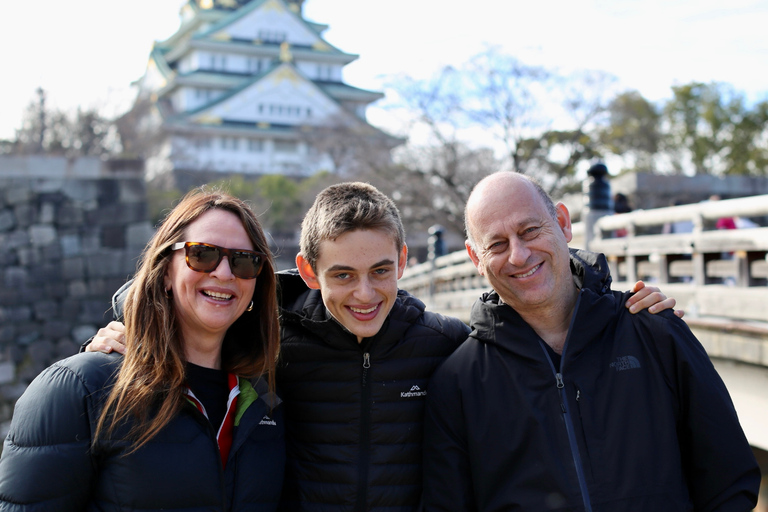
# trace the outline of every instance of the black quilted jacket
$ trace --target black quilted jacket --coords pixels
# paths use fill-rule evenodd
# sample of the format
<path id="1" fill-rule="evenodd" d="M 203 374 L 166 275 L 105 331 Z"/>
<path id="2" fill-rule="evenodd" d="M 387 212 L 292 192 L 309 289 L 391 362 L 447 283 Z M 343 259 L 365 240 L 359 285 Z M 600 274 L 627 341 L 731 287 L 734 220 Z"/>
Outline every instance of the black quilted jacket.
<path id="1" fill-rule="evenodd" d="M 464 322 L 425 311 L 422 301 L 401 290 L 387 321 L 377 335 L 360 343 L 329 316 L 318 291 L 308 289 L 295 271 L 279 272 L 282 312 L 281 362 L 278 372 L 278 387 L 284 400 L 288 459 L 284 492 L 284 510 L 321 511 L 376 511 L 401 512 L 415 510 L 419 505 L 421 495 L 422 419 L 428 381 L 434 369 L 468 336 L 469 330 Z"/>
<path id="2" fill-rule="evenodd" d="M 37 512 L 127 511 L 222 512 L 275 512 L 280 497 L 285 454 L 282 409 L 263 381 L 241 382 L 233 441 L 226 467 L 222 465 L 214 431 L 209 421 L 190 404 L 185 404 L 177 416 L 141 449 L 125 456 L 126 443 L 118 439 L 102 439 L 91 448 L 91 441 L 103 400 L 111 385 L 113 374 L 123 359 L 116 354 L 92 352 L 76 355 L 56 363 L 45 370 L 33 381 L 16 405 L 13 421 L 0 458 L 0 511 Z"/>

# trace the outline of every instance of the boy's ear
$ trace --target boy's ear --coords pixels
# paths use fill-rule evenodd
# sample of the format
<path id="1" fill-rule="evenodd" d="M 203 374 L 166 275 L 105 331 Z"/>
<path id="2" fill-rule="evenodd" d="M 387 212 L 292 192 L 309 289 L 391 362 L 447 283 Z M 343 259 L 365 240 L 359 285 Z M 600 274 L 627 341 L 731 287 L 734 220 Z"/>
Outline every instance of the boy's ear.
<path id="1" fill-rule="evenodd" d="M 299 253 L 296 257 L 296 264 L 300 275 L 307 286 L 311 289 L 321 289 L 316 275 L 314 271 L 308 261 Z"/>
<path id="2" fill-rule="evenodd" d="M 407 245 L 403 243 L 403 246 L 400 252 L 398 259 L 398 270 L 397 277 L 399 280 L 402 276 L 407 264 L 407 260 L 408 254 Z"/>

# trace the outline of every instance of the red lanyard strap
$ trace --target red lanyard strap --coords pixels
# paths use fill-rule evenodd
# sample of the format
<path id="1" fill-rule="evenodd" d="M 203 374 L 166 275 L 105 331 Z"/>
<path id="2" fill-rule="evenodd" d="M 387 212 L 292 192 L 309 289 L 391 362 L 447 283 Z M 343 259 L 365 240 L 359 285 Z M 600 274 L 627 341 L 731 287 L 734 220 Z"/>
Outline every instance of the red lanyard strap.
<path id="1" fill-rule="evenodd" d="M 226 467 L 228 456 L 232 445 L 235 419 L 235 413 L 237 405 L 238 395 L 240 394 L 239 379 L 236 375 L 230 373 L 228 376 L 228 385 L 230 389 L 227 405 L 227 411 L 223 421 L 219 428 L 216 436 L 222 462 L 222 467 Z M 208 419 L 208 415 L 201 401 L 197 398 L 188 386 L 185 391 L 188 400 Z"/>

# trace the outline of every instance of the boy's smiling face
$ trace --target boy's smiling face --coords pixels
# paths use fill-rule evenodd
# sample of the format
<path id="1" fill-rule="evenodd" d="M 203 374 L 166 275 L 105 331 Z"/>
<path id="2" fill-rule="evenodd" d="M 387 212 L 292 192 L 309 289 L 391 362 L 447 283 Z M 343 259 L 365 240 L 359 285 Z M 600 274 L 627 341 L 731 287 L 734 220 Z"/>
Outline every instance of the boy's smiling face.
<path id="1" fill-rule="evenodd" d="M 355 230 L 343 234 L 335 240 L 326 240 L 320 243 L 319 257 L 314 271 L 302 255 L 297 255 L 297 266 L 302 277 L 309 287 L 320 290 L 325 307 L 336 320 L 357 337 L 358 342 L 379 332 L 397 297 L 397 281 L 402 275 L 406 264 L 407 252 L 405 245 L 399 251 L 391 236 L 381 230 Z"/>

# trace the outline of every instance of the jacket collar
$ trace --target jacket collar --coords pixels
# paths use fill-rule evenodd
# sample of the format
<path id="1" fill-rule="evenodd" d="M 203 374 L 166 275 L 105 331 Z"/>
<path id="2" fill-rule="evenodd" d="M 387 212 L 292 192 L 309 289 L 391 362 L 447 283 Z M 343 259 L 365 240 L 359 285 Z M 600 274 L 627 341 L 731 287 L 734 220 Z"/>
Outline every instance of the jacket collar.
<path id="1" fill-rule="evenodd" d="M 575 345 L 585 343 L 594 336 L 592 331 L 599 330 L 611 316 L 602 309 L 610 304 L 613 311 L 617 302 L 610 292 L 611 278 L 608 265 L 604 255 L 571 248 L 571 270 L 574 280 L 581 289 L 578 300 L 575 315 L 595 313 L 594 321 L 587 325 L 577 324 L 569 334 L 567 344 L 571 345 L 569 351 L 571 356 L 584 348 Z M 520 316 L 514 309 L 503 303 L 495 290 L 483 294 L 473 305 L 470 317 L 471 337 L 481 342 L 496 345 L 530 359 L 540 360 L 543 353 L 539 343 L 531 343 L 539 340 L 538 335 Z M 579 331 L 578 336 L 574 336 L 574 329 Z M 571 338 L 577 338 L 577 342 L 570 342 Z"/>
<path id="2" fill-rule="evenodd" d="M 356 338 L 330 315 L 324 305 L 320 291 L 308 288 L 301 278 L 297 269 L 277 272 L 279 287 L 279 302 L 282 322 L 287 325 L 299 325 L 318 336 L 330 345 L 348 347 L 351 339 L 357 346 Z M 388 316 L 381 329 L 374 337 L 363 340 L 363 345 L 369 342 L 395 343 L 402 337 L 403 332 L 417 321 L 426 309 L 423 302 L 403 290 L 398 290 L 398 296 Z"/>

